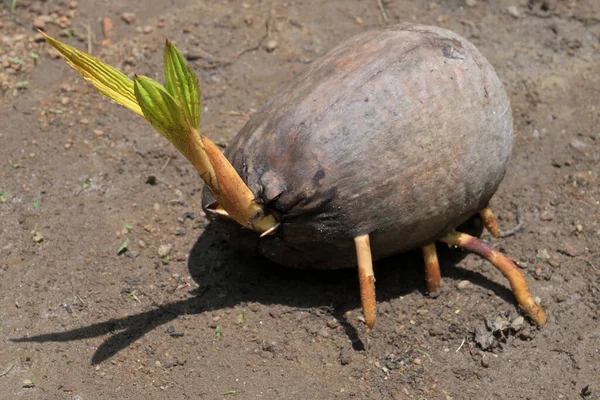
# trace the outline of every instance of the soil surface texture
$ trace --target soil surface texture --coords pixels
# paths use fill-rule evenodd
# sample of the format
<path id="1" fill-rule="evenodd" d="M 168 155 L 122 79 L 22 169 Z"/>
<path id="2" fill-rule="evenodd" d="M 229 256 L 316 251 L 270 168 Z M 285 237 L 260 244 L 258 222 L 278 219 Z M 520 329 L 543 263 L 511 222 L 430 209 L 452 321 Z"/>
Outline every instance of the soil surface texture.
<path id="1" fill-rule="evenodd" d="M 0 4 L 0 399 L 526 399 L 600 399 L 600 2 L 596 0 L 456 0 L 172 1 L 13 0 Z M 538 329 L 520 315 L 507 281 L 487 261 L 439 246 L 444 286 L 436 296 L 426 294 L 422 257 L 414 252 L 376 263 L 378 318 L 374 332 L 367 332 L 362 321 L 356 269 L 323 272 L 290 270 L 239 254 L 211 230 L 199 204 L 203 185 L 193 167 L 144 120 L 97 94 L 44 42 L 35 27 L 91 53 L 130 75 L 143 74 L 162 81 L 162 48 L 167 37 L 183 51 L 198 75 L 202 86 L 202 132 L 223 148 L 256 110 L 328 49 L 357 33 L 400 22 L 414 22 L 450 28 L 473 42 L 495 67 L 509 95 L 515 119 L 515 151 L 506 177 L 491 204 L 503 231 L 514 234 L 498 239 L 482 237 L 514 260 L 549 316 L 547 325 Z"/>

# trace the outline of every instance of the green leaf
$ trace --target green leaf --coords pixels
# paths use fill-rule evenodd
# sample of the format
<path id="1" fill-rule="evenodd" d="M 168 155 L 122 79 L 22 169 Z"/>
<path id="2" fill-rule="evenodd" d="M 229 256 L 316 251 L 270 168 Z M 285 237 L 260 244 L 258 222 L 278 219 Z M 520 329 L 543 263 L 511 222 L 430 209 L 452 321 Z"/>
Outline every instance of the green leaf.
<path id="1" fill-rule="evenodd" d="M 166 90 L 181 104 L 187 118 L 193 128 L 198 129 L 200 121 L 200 90 L 197 76 L 189 66 L 185 59 L 176 47 L 171 42 L 167 40 L 164 50 L 164 69 Z"/>
<path id="2" fill-rule="evenodd" d="M 217 340 L 221 340 L 222 336 L 221 330 L 222 332 L 222 328 L 219 324 L 215 329 L 215 337 Z"/>
<path id="3" fill-rule="evenodd" d="M 34 209 L 38 210 L 41 206 L 39 202 L 34 202 L 33 205 Z"/>
<path id="4" fill-rule="evenodd" d="M 183 110 L 181 106 L 173 96 L 161 85 L 157 82 L 145 76 L 136 76 L 134 82 L 134 88 L 136 97 L 145 117 L 157 131 L 165 137 L 181 152 L 187 157 L 189 150 L 187 150 L 188 136 L 190 131 L 190 127 Z"/>
<path id="5" fill-rule="evenodd" d="M 132 80 L 118 70 L 87 54 L 61 42 L 39 31 L 45 38 L 60 54 L 70 65 L 82 75 L 84 79 L 93 85 L 100 93 L 140 115 L 143 115 L 142 111 L 137 102 L 134 90 L 134 86 Z"/>
<path id="6" fill-rule="evenodd" d="M 0 202 L 3 203 L 5 202 L 12 197 L 12 195 L 10 191 L 0 191 Z"/>
<path id="7" fill-rule="evenodd" d="M 127 238 L 124 242 L 119 248 L 117 252 L 118 256 L 126 251 L 127 251 L 129 243 L 129 239 Z"/>
<path id="8" fill-rule="evenodd" d="M 13 64 L 24 65 L 24 61 L 18 58 L 14 57 L 9 57 L 9 62 Z"/>

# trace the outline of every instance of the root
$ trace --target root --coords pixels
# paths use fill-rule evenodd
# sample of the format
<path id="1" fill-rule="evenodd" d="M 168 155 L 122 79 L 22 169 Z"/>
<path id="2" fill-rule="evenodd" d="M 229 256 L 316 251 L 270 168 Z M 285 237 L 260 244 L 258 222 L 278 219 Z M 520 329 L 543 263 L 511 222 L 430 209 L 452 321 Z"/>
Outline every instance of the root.
<path id="1" fill-rule="evenodd" d="M 441 276 L 439 263 L 436 250 L 435 243 L 432 243 L 428 245 L 421 248 L 424 257 L 425 267 L 425 273 L 427 289 L 429 293 L 433 293 L 439 290 L 441 283 Z"/>
<path id="2" fill-rule="evenodd" d="M 483 221 L 485 227 L 490 233 L 494 238 L 499 238 L 501 235 L 495 218 L 490 207 L 485 207 L 487 208 L 482 209 L 479 213 Z"/>
<path id="3" fill-rule="evenodd" d="M 372 263 L 372 259 L 370 246 L 369 235 L 362 235 L 354 238 L 357 256 L 359 276 L 361 303 L 364 316 L 367 327 L 371 330 L 374 326 L 376 321 L 376 308 L 375 285 L 375 280 Z"/>
<path id="4" fill-rule="evenodd" d="M 464 233 L 454 232 L 440 239 L 441 241 L 451 245 L 463 248 L 480 256 L 488 261 L 501 272 L 508 280 L 517 301 L 527 316 L 538 325 L 544 325 L 546 321 L 546 316 L 544 312 L 536 302 L 530 293 L 525 280 L 523 276 L 512 261 L 499 252 L 493 249 L 486 243 L 479 239 Z"/>

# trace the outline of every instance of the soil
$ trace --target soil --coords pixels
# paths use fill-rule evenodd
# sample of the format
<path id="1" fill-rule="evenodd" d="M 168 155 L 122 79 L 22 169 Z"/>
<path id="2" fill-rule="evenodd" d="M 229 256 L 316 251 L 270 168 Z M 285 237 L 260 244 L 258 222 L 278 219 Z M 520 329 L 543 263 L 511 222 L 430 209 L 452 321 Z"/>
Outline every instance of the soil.
<path id="1" fill-rule="evenodd" d="M 262 1 L 55 1 L 4 1 L 0 12 L 0 391 L 2 399 L 362 399 L 600 399 L 600 105 L 600 2 L 595 0 L 435 1 L 366 0 Z M 33 24 L 96 55 L 127 73 L 162 77 L 162 45 L 168 37 L 189 56 L 203 88 L 202 132 L 224 147 L 252 113 L 318 56 L 355 33 L 403 21 L 412 21 L 449 28 L 470 39 L 495 66 L 511 98 L 515 121 L 515 149 L 509 172 L 491 204 L 504 231 L 520 226 L 514 235 L 500 239 L 484 238 L 516 261 L 550 318 L 540 330 L 521 318 L 506 280 L 490 265 L 473 256 L 445 250 L 441 255 L 444 284 L 440 294 L 427 296 L 419 253 L 403 255 L 377 263 L 378 321 L 374 331 L 367 333 L 361 318 L 356 271 L 315 272 L 289 270 L 238 254 L 221 238 L 210 233 L 200 205 L 202 184 L 192 166 L 143 120 L 97 94 L 42 41 Z M 107 40 L 101 21 L 107 16 L 112 24 Z"/>

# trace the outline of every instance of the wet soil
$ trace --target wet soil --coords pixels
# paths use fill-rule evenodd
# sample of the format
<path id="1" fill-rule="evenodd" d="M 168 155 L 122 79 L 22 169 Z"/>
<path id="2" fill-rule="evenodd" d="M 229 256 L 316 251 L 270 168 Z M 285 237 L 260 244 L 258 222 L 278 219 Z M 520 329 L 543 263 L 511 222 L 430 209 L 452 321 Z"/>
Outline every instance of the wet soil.
<path id="1" fill-rule="evenodd" d="M 593 0 L 437 1 L 218 1 L 20 1 L 3 3 L 0 9 L 0 371 L 1 399 L 348 399 L 600 399 L 600 249 L 600 2 Z M 241 255 L 210 230 L 200 207 L 202 184 L 194 169 L 144 121 L 93 92 L 37 35 L 34 24 L 126 71 L 161 78 L 163 40 L 170 38 L 189 56 L 203 88 L 202 132 L 224 147 L 257 109 L 319 55 L 358 32 L 408 20 L 452 29 L 472 41 L 495 67 L 510 96 L 515 118 L 515 148 L 508 174 L 491 204 L 504 231 L 520 226 L 514 235 L 501 239 L 484 238 L 515 260 L 550 317 L 541 330 L 522 319 L 506 281 L 494 268 L 474 256 L 446 250 L 441 253 L 444 286 L 437 296 L 427 296 L 420 254 L 407 254 L 377 263 L 378 320 L 375 331 L 367 333 L 361 318 L 356 271 L 293 271 Z"/>

